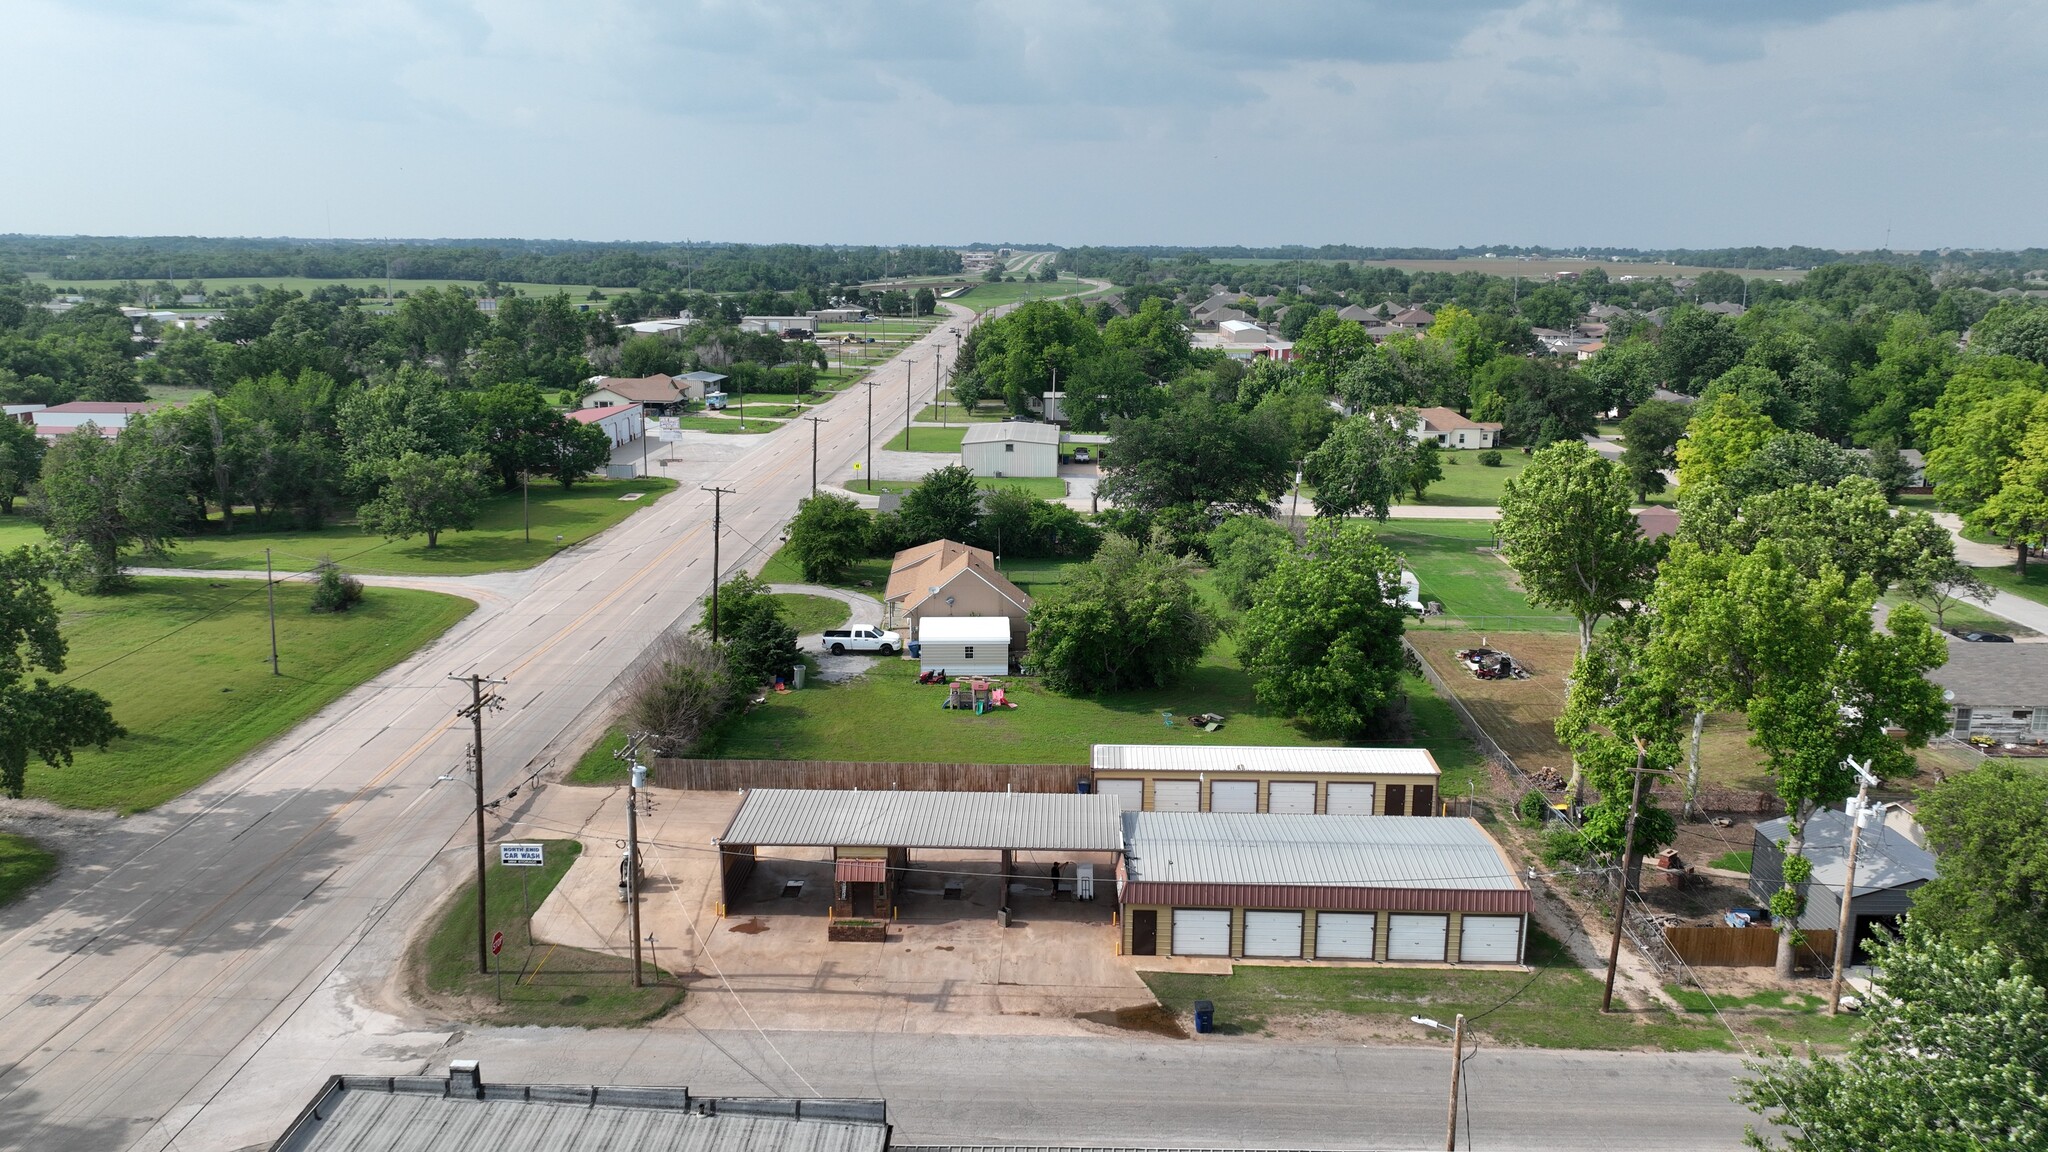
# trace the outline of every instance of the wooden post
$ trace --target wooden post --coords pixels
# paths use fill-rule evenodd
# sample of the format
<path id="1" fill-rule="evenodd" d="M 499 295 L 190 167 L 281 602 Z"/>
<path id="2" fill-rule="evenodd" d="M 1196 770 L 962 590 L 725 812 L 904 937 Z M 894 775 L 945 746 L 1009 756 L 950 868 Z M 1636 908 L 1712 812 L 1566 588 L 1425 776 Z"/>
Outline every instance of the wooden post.
<path id="1" fill-rule="evenodd" d="M 1453 1029 L 1454 1060 L 1451 1072 L 1446 1143 L 1446 1152 L 1455 1152 L 1460 1085 L 1460 1075 L 1463 1057 L 1462 1042 L 1465 1017 L 1461 1012 L 1455 1019 Z"/>

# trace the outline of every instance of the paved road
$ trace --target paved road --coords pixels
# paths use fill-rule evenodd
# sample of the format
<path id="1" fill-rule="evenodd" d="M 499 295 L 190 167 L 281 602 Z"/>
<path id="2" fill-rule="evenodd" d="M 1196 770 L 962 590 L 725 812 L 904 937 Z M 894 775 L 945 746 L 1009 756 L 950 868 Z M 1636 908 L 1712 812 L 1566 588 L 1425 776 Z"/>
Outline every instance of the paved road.
<path id="1" fill-rule="evenodd" d="M 348 696 L 262 753 L 160 810 L 113 824 L 87 859 L 73 858 L 58 880 L 0 913 L 0 1148 L 83 1149 L 235 1146 L 178 1136 L 217 1099 L 231 1106 L 271 1093 L 273 1135 L 310 1083 L 271 1074 L 278 1053 L 264 1042 L 379 932 L 403 932 L 413 907 L 388 915 L 437 857 L 462 858 L 462 835 L 474 809 L 463 773 L 468 726 L 453 714 L 468 692 L 446 677 L 474 672 L 507 679 L 504 709 L 488 716 L 485 782 L 495 798 L 554 756 L 573 757 L 616 676 L 706 592 L 711 565 L 711 497 L 696 486 L 713 480 L 737 491 L 725 497 L 722 566 L 728 571 L 763 558 L 810 483 L 811 429 L 795 424 L 736 445 L 679 445 L 681 490 L 529 574 L 516 596 L 490 597 L 447 637 Z M 865 398 L 857 387 L 821 408 L 820 468 L 830 474 L 860 452 Z M 911 386 L 929 399 L 932 355 L 951 356 L 953 322 L 913 348 L 924 369 Z M 900 361 L 874 373 L 886 391 L 906 386 Z"/>

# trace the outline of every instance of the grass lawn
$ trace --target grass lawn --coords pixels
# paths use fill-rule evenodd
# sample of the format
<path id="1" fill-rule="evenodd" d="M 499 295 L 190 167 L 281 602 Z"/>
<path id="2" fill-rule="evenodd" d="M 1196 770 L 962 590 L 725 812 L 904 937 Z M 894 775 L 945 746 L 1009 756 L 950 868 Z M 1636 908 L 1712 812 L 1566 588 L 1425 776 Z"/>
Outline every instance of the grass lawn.
<path id="1" fill-rule="evenodd" d="M 929 405 L 915 414 L 914 420 L 921 423 L 934 423 L 949 422 L 953 424 L 972 423 L 999 423 L 1008 413 L 1005 407 L 982 407 L 971 411 L 956 402 L 950 402 L 942 408 L 938 404 Z"/>
<path id="2" fill-rule="evenodd" d="M 1481 521 L 1441 521 L 1391 520 L 1377 528 L 1382 539 L 1418 577 L 1424 602 L 1434 598 L 1444 605 L 1445 615 L 1411 627 L 1433 628 L 1454 627 L 1483 630 L 1546 631 L 1576 631 L 1576 622 L 1571 616 L 1532 606 L 1517 586 L 1514 571 L 1492 553 L 1478 550 L 1492 547 L 1494 523 Z"/>
<path id="3" fill-rule="evenodd" d="M 0 906 L 4 906 L 43 881 L 56 869 L 57 856 L 27 837 L 0 832 Z"/>
<path id="4" fill-rule="evenodd" d="M 980 477 L 975 480 L 978 487 L 985 490 L 1008 488 L 1018 489 L 1041 499 L 1058 499 L 1066 496 L 1066 481 L 1058 477 Z M 874 491 L 905 494 L 922 486 L 923 480 L 898 480 L 876 479 Z M 857 480 L 853 485 L 853 490 L 867 492 L 866 488 Z"/>
<path id="5" fill-rule="evenodd" d="M 728 434 L 759 434 L 772 431 L 782 426 L 781 421 L 750 417 L 743 427 L 738 419 L 704 415 L 686 415 L 678 417 L 678 428 Z"/>
<path id="6" fill-rule="evenodd" d="M 144 578 L 129 592 L 105 598 L 58 594 L 62 632 L 70 647 L 67 673 L 58 679 L 102 693 L 128 733 L 104 751 L 81 749 L 73 766 L 56 770 L 31 761 L 26 794 L 68 806 L 135 811 L 154 807 L 193 787 L 431 641 L 473 610 L 468 600 L 429 592 L 372 587 L 359 607 L 340 615 L 316 615 L 308 611 L 313 588 L 304 582 L 281 583 L 277 589 L 277 624 L 282 676 L 271 677 L 266 602 L 261 582 Z"/>
<path id="7" fill-rule="evenodd" d="M 606 786 L 626 782 L 630 775 L 627 764 L 615 757 L 625 748 L 626 734 L 622 726 L 614 725 L 607 729 L 603 736 L 580 757 L 576 765 L 565 778 L 566 783 L 578 785 L 599 785 Z"/>
<path id="8" fill-rule="evenodd" d="M 543 840 L 545 864 L 538 868 L 508 868 L 494 862 L 488 865 L 486 919 L 491 931 L 504 933 L 504 947 L 495 961 L 503 975 L 480 974 L 477 967 L 476 888 L 472 879 L 443 907 L 433 933 L 413 957 L 414 983 L 468 1019 L 500 1025 L 615 1027 L 642 1023 L 660 1016 L 683 998 L 682 985 L 650 964 L 644 968 L 649 986 L 632 988 L 630 959 L 547 944 L 529 945 L 524 907 L 538 908 L 578 856 L 581 846 L 574 840 Z"/>
<path id="9" fill-rule="evenodd" d="M 2025 639 L 2040 635 L 2036 631 L 1992 613 L 1986 608 L 1974 601 L 1966 599 L 1946 607 L 1942 615 L 1942 626 L 1959 631 L 1983 631 L 2009 635 L 2019 639 Z M 1884 604 L 1914 603 L 1933 621 L 1933 611 L 1926 603 L 1899 596 L 1887 596 L 1881 599 Z M 2043 591 L 2048 593 L 2048 584 L 2044 584 Z"/>
<path id="10" fill-rule="evenodd" d="M 445 532 L 437 548 L 429 549 L 423 537 L 393 541 L 358 529 L 348 520 L 317 531 L 259 530 L 244 518 L 233 535 L 208 534 L 182 538 L 166 558 L 129 555 L 130 564 L 198 569 L 261 571 L 266 547 L 272 549 L 275 568 L 280 574 L 310 571 L 326 556 L 355 574 L 460 575 L 527 568 L 608 528 L 675 487 L 675 481 L 659 478 L 592 481 L 567 490 L 553 483 L 530 487 L 531 542 L 523 539 L 521 498 L 517 492 L 487 498 L 473 530 Z M 18 514 L 0 517 L 0 550 L 47 542 L 39 527 Z M 642 493 L 636 500 L 621 499 L 632 493 Z"/>
<path id="11" fill-rule="evenodd" d="M 1729 851 L 1707 863 L 1708 867 L 1746 873 L 1750 872 L 1752 861 L 1752 851 Z"/>
<path id="12" fill-rule="evenodd" d="M 2048 558 L 2030 558 L 2024 578 L 2011 566 L 1974 568 L 1975 573 L 1988 584 L 2000 590 L 2015 594 L 2039 603 L 2048 604 Z M 1999 631 L 2010 631 L 2010 625 L 1994 628 Z"/>
<path id="13" fill-rule="evenodd" d="M 1446 450 L 1441 453 L 1444 478 L 1427 487 L 1423 500 L 1417 501 L 1405 494 L 1397 503 L 1427 506 L 1498 506 L 1506 482 L 1524 470 L 1531 458 L 1516 449 L 1501 449 L 1502 466 L 1490 467 L 1478 463 L 1479 450 Z"/>
<path id="14" fill-rule="evenodd" d="M 1167 1009 L 1186 1014 L 1198 998 L 1213 1001 L 1220 1033 L 1259 1033 L 1286 1019 L 1324 1015 L 1351 1016 L 1417 1042 L 1437 1040 L 1440 1036 L 1408 1022 L 1418 1012 L 1446 1021 L 1459 1013 L 1486 1017 L 1468 1026 L 1494 1044 L 1565 1049 L 1698 1051 L 1732 1049 L 1733 1041 L 1701 993 L 1671 989 L 1685 1010 L 1600 1013 L 1601 980 L 1572 964 L 1561 945 L 1540 931 L 1532 931 L 1528 956 L 1536 973 L 1499 970 L 1236 966 L 1231 976 L 1151 972 L 1139 973 Z M 1840 1041 L 1857 1027 L 1853 1018 L 1830 1019 L 1819 1009 L 1819 997 L 1769 992 L 1741 1000 L 1715 999 L 1738 1032 L 1787 1040 Z"/>
<path id="15" fill-rule="evenodd" d="M 981 313 L 1002 305 L 1022 301 L 1074 295 L 1097 291 L 1093 287 L 1075 280 L 1064 278 L 1056 282 L 1022 281 L 1003 283 L 974 282 L 966 294 L 952 298 L 947 302 L 960 304 Z"/>
<path id="16" fill-rule="evenodd" d="M 781 609 L 783 617 L 800 636 L 842 626 L 850 618 L 850 610 L 843 601 L 829 597 L 796 593 L 782 593 L 771 597 Z"/>
<path id="17" fill-rule="evenodd" d="M 906 446 L 904 430 L 899 429 L 895 435 L 881 446 L 886 450 L 957 454 L 961 451 L 961 443 L 965 433 L 965 428 L 913 428 L 908 430 L 909 440 Z"/>
<path id="18" fill-rule="evenodd" d="M 886 584 L 893 556 L 863 558 L 853 563 L 845 576 L 837 581 L 828 582 L 829 586 L 870 593 L 879 598 Z M 761 579 L 770 583 L 812 583 L 805 579 L 801 566 L 785 545 L 773 554 L 765 564 L 760 574 Z"/>

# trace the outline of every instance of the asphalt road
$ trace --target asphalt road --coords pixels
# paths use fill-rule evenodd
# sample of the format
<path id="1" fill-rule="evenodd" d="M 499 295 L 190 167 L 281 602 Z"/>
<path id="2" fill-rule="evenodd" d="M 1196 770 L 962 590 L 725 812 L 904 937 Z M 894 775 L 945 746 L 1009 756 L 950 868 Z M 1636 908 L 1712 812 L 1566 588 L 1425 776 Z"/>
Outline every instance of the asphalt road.
<path id="1" fill-rule="evenodd" d="M 454 714 L 469 693 L 447 677 L 475 672 L 503 679 L 504 708 L 487 716 L 485 792 L 500 797 L 554 757 L 573 758 L 616 679 L 663 629 L 692 612 L 711 574 L 711 498 L 698 483 L 724 484 L 723 570 L 757 564 L 810 484 L 811 426 L 796 421 L 762 438 L 702 437 L 676 447 L 683 488 L 604 535 L 527 574 L 492 577 L 479 609 L 442 639 L 207 785 L 153 812 L 104 825 L 51 883 L 0 913 L 0 1149 L 228 1149 L 267 1145 L 331 1072 L 410 1073 L 474 1055 L 492 1078 L 595 1083 L 684 1083 L 704 1092 L 879 1094 L 891 1099 L 901 1141 L 1032 1142 L 1383 1148 L 1429 1147 L 1441 1138 L 1444 1051 L 1271 1045 L 1249 1041 L 1186 1043 L 807 1034 L 475 1030 L 420 1025 L 389 1001 L 407 930 L 470 869 L 471 788 L 463 770 L 469 727 Z M 1733 1062 L 1722 1058 L 1486 1051 L 1472 1061 L 1474 1138 L 1532 1148 L 1734 1148 L 1744 1116 L 1726 1100 Z M 818 467 L 828 478 L 862 455 L 866 398 L 859 386 L 819 409 Z M 914 405 L 931 397 L 931 356 L 952 354 L 946 325 L 915 348 Z M 902 397 L 902 362 L 878 370 L 879 402 Z M 518 815 L 520 800 L 508 800 L 492 822 Z"/>

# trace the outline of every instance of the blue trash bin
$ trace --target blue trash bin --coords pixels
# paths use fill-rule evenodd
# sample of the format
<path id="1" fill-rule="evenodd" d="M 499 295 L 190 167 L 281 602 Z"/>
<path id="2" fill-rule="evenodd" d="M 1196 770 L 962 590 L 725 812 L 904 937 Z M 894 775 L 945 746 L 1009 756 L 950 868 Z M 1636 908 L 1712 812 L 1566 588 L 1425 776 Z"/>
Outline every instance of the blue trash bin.
<path id="1" fill-rule="evenodd" d="M 1193 1006 L 1194 1023 L 1196 1032 L 1205 1034 L 1214 1032 L 1214 1007 L 1212 1002 L 1207 1000 L 1196 1000 Z"/>

